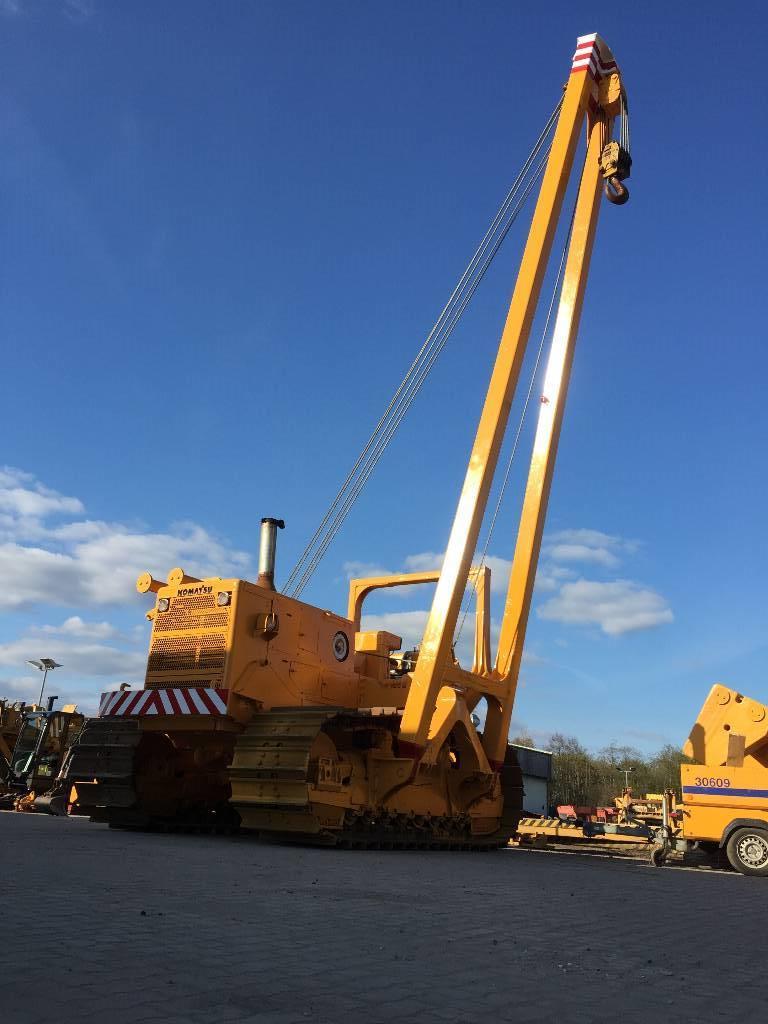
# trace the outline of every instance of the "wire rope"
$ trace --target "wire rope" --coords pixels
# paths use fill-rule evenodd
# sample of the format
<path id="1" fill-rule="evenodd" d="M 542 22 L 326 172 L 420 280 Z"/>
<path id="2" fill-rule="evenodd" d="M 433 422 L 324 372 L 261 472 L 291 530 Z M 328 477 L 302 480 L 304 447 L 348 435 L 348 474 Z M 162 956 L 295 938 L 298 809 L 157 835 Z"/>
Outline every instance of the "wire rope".
<path id="1" fill-rule="evenodd" d="M 418 394 L 493 260 L 506 235 L 506 230 L 488 254 L 477 277 L 447 322 L 437 344 L 409 383 L 385 429 L 369 451 L 355 482 L 337 512 L 294 588 L 292 596 L 297 597 L 305 587 L 334 538 L 343 524 L 370 476 L 383 455 L 407 412 Z M 515 210 L 516 217 L 536 183 L 547 158 L 545 154 L 534 176 L 528 184 Z"/>
<path id="2" fill-rule="evenodd" d="M 545 144 L 558 115 L 562 103 L 558 102 L 466 268 L 364 447 L 289 575 L 283 590 L 296 598 L 302 592 L 347 516 L 439 356 L 542 172 L 549 152 L 549 146 L 531 174 L 531 169 Z"/>

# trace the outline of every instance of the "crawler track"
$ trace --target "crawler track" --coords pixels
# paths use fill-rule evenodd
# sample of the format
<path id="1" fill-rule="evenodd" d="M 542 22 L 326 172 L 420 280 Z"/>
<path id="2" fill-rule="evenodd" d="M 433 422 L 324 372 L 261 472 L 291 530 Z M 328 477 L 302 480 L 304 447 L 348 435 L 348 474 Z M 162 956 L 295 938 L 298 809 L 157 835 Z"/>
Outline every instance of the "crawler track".
<path id="1" fill-rule="evenodd" d="M 503 847 L 514 833 L 522 810 L 522 777 L 513 751 L 503 769 L 504 813 L 499 829 L 491 834 L 473 834 L 469 814 L 433 815 L 396 813 L 376 806 L 344 810 L 337 827 L 324 827 L 315 809 L 323 794 L 310 795 L 321 769 L 311 755 L 319 733 L 343 735 L 350 744 L 364 747 L 368 736 L 376 731 L 385 730 L 397 734 L 401 720 L 396 714 L 373 717 L 369 714 L 321 709 L 291 709 L 261 714 L 237 739 L 230 775 L 233 803 L 246 827 L 275 840 L 345 848 L 459 850 L 482 850 Z"/>
<path id="2" fill-rule="evenodd" d="M 232 790 L 229 802 L 210 805 L 203 799 L 193 801 L 195 778 L 180 773 L 176 785 L 186 796 L 177 813 L 165 814 L 146 802 L 142 792 L 152 793 L 153 787 L 136 775 L 142 733 L 136 720 L 90 720 L 72 751 L 62 792 L 73 782 L 84 792 L 84 813 L 115 828 L 164 832 L 230 835 L 245 830 L 271 841 L 360 849 L 487 850 L 505 846 L 516 829 L 522 807 L 522 776 L 511 749 L 501 775 L 505 809 L 498 828 L 490 834 L 473 833 L 470 814 L 435 814 L 397 813 L 368 801 L 369 806 L 345 806 L 342 794 L 335 801 L 316 789 L 319 778 L 332 779 L 340 768 L 331 757 L 321 757 L 324 742 L 333 751 L 332 735 L 343 761 L 345 749 L 367 750 L 383 732 L 396 737 L 401 720 L 397 714 L 381 715 L 328 708 L 300 708 L 261 713 L 234 741 L 232 762 L 226 773 Z M 167 773 L 161 783 L 167 796 L 172 797 Z M 88 807 L 88 791 L 94 792 L 94 804 Z M 335 789 L 343 794 L 343 778 Z"/>

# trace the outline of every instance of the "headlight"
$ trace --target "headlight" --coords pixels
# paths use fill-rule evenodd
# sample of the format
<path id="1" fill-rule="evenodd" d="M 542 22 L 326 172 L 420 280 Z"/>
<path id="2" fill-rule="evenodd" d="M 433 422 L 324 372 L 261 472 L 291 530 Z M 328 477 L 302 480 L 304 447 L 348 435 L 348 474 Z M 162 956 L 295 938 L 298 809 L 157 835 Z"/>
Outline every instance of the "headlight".
<path id="1" fill-rule="evenodd" d="M 340 631 L 334 635 L 332 642 L 332 648 L 334 656 L 338 662 L 342 662 L 346 659 L 349 653 L 349 641 L 347 635 Z"/>
<path id="2" fill-rule="evenodd" d="M 164 597 L 158 600 L 157 608 L 159 612 L 164 612 L 168 610 L 170 605 L 170 598 Z"/>
<path id="3" fill-rule="evenodd" d="M 219 592 L 217 596 L 216 602 L 219 607 L 227 606 L 231 603 L 231 599 L 232 595 L 228 592 Z"/>

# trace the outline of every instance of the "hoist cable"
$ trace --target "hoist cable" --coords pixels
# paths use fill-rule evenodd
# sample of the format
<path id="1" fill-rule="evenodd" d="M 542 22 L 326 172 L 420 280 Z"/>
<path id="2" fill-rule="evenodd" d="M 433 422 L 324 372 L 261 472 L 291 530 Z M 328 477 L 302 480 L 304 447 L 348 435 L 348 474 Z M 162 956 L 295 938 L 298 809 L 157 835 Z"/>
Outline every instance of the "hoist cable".
<path id="1" fill-rule="evenodd" d="M 346 518 L 405 415 L 416 397 L 480 283 L 511 226 L 536 183 L 547 159 L 547 152 L 542 158 L 502 233 L 487 255 L 480 269 L 456 307 L 451 311 L 450 319 L 444 322 L 435 344 L 401 395 L 388 422 L 366 457 L 354 483 L 341 506 L 336 512 L 325 533 L 295 586 L 292 596 L 297 597 L 305 587 Z"/>
<path id="2" fill-rule="evenodd" d="M 631 146 L 628 102 L 623 90 L 620 97 L 620 144 L 629 156 L 631 156 Z"/>
<path id="3" fill-rule="evenodd" d="M 370 437 L 368 441 L 301 555 L 284 586 L 284 592 L 288 591 L 304 568 L 304 564 L 330 521 L 349 487 L 386 424 L 403 392 L 408 386 L 410 380 L 418 371 L 420 364 L 424 362 L 457 297 L 462 291 L 483 255 L 510 205 L 513 201 L 527 172 L 549 133 L 560 108 L 558 103 L 511 188 L 445 306 Z"/>
<path id="4" fill-rule="evenodd" d="M 354 485 L 345 499 L 297 583 L 291 596 L 298 597 L 349 514 L 357 498 L 381 457 L 444 347 L 504 239 L 504 235 L 497 240 L 493 249 L 488 255 L 470 291 L 463 297 L 460 305 L 453 313 L 438 344 L 430 354 L 428 360 L 420 369 L 417 376 L 409 384 L 398 405 L 396 412 L 370 452 Z M 520 199 L 509 226 L 517 215 L 531 192 L 546 161 L 548 154 L 545 154 Z"/>
<path id="5" fill-rule="evenodd" d="M 508 483 L 535 384 L 556 299 L 559 292 L 575 215 L 575 201 L 569 224 L 552 293 L 540 339 L 523 407 L 491 520 L 487 533 L 478 568 L 482 569 L 486 562 L 489 548 Z M 458 644 L 468 615 L 469 609 L 475 589 L 471 588 L 468 593 L 464 603 L 462 618 L 453 641 L 454 645 Z"/>
<path id="6" fill-rule="evenodd" d="M 457 306 L 450 312 L 450 319 L 445 321 L 435 344 L 402 393 L 384 430 L 378 437 L 366 457 L 354 483 L 337 511 L 295 586 L 292 596 L 298 597 L 346 519 L 354 504 L 420 390 L 482 280 L 510 228 L 540 177 L 548 157 L 548 151 L 542 158 L 525 188 L 506 226 L 486 256 L 476 275 Z"/>
<path id="7" fill-rule="evenodd" d="M 489 250 L 492 258 L 520 210 L 521 203 L 530 194 L 531 182 L 523 183 L 552 129 L 560 109 L 562 100 L 555 108 L 456 286 L 370 437 L 287 579 L 283 592 L 294 586 L 293 596 L 297 596 L 304 587 L 338 528 L 349 510 L 347 499 L 354 493 L 353 503 L 370 474 L 369 459 L 374 455 L 374 466 L 434 363 L 487 268 Z M 508 213 L 522 188 L 524 198 Z M 534 183 L 540 171 L 541 163 L 532 174 Z"/>

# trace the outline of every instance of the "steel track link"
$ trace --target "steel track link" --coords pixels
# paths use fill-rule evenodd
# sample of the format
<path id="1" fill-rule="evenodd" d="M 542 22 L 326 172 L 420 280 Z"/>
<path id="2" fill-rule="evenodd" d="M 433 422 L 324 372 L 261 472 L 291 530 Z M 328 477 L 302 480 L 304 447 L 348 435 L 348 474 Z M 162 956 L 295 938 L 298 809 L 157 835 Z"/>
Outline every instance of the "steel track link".
<path id="1" fill-rule="evenodd" d="M 398 730 L 400 721 L 397 715 L 373 717 L 369 714 L 329 709 L 283 710 L 262 714 L 237 738 L 230 775 L 233 791 L 231 801 L 247 827 L 259 833 L 260 837 L 282 842 L 361 849 L 487 850 L 505 846 L 515 830 L 522 803 L 522 786 L 516 761 L 502 772 L 502 785 L 505 790 L 505 811 L 500 830 L 488 836 L 472 835 L 469 815 L 416 818 L 406 814 L 395 814 L 376 808 L 346 812 L 341 830 L 323 828 L 313 814 L 309 798 L 311 748 L 318 735 L 332 727 L 367 729 L 378 728 Z M 512 808 L 506 807 L 508 795 Z"/>

